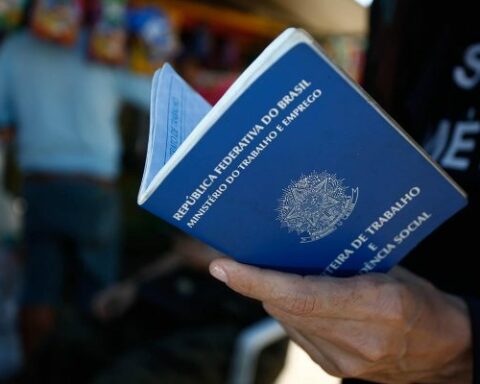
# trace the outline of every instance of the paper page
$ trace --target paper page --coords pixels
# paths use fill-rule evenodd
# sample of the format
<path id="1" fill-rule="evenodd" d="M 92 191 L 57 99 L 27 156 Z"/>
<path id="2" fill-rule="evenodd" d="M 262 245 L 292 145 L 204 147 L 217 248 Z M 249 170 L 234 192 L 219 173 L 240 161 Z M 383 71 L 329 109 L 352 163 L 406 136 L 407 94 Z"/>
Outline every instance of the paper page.
<path id="1" fill-rule="evenodd" d="M 152 87 L 151 113 L 149 146 L 147 156 L 147 164 L 142 187 L 147 187 L 158 172 L 176 151 L 200 121 L 210 110 L 211 106 L 178 75 L 169 64 L 165 64 L 162 69 L 155 74 Z"/>

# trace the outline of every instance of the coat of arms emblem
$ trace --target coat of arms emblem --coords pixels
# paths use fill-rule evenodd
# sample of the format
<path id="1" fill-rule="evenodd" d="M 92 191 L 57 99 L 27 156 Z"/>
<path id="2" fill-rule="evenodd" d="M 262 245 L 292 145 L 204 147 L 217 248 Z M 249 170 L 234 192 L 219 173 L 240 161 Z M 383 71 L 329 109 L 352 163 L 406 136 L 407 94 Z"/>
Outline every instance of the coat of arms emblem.
<path id="1" fill-rule="evenodd" d="M 352 212 L 356 204 L 359 192 L 358 188 L 351 188 L 343 184 L 343 179 L 338 179 L 335 174 L 330 174 L 324 171 L 320 173 L 314 172 L 295 181 L 285 188 L 278 207 L 278 219 L 283 227 L 287 227 L 289 232 L 295 232 L 300 235 L 307 234 L 300 239 L 302 243 L 312 242 L 320 239 L 335 231 Z"/>

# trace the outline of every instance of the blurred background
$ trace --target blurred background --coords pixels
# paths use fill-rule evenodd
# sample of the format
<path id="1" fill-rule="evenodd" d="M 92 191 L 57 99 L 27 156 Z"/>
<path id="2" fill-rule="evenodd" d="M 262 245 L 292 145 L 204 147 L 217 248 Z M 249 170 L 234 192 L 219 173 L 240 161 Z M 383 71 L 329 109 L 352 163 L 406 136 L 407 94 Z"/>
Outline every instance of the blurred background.
<path id="1" fill-rule="evenodd" d="M 210 103 L 214 105 L 245 67 L 287 26 L 302 27 L 315 36 L 329 56 L 353 78 L 361 83 L 368 19 L 368 0 L 271 0 L 259 2 L 236 0 L 185 1 L 181 0 L 0 0 L 0 383 L 222 383 L 230 381 L 236 343 L 243 332 L 266 317 L 260 305 L 235 295 L 209 277 L 205 268 L 217 252 L 181 234 L 136 206 L 136 197 L 142 176 L 148 138 L 150 77 L 167 60 Z M 255 364 L 255 380 L 259 383 L 337 382 L 320 372 L 306 355 L 279 334 L 261 350 L 261 356 Z"/>

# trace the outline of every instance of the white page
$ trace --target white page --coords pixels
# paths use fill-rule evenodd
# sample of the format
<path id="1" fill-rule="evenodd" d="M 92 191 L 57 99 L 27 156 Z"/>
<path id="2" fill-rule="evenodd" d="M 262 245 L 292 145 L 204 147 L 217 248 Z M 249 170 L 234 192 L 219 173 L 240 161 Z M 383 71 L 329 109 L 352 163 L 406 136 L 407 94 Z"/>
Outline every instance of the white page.
<path id="1" fill-rule="evenodd" d="M 146 163 L 141 187 L 141 191 L 149 185 L 160 170 L 164 166 L 201 120 L 211 110 L 211 106 L 178 75 L 169 64 L 165 64 L 162 69 L 155 73 L 152 85 L 152 90 L 150 120 L 150 129 Z"/>

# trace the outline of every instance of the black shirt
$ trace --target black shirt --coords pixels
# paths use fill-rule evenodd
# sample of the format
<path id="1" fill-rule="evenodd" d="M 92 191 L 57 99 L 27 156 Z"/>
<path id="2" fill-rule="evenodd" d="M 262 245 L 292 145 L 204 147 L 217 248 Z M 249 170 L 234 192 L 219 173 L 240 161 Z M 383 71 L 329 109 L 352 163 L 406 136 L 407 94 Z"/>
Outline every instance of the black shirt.
<path id="1" fill-rule="evenodd" d="M 406 257 L 402 264 L 410 270 L 428 279 L 439 288 L 467 299 L 472 319 L 475 366 L 475 383 L 480 383 L 480 333 L 480 301 L 480 276 L 473 266 L 476 257 L 480 255 L 478 248 L 480 232 L 477 222 L 480 215 L 480 5 L 477 1 L 458 0 L 454 3 L 429 0 L 406 0 L 398 1 L 378 0 L 371 6 L 370 39 L 365 76 L 365 88 L 392 117 L 423 146 L 469 195 L 469 205 L 426 239 Z M 361 381 L 345 380 L 350 383 Z"/>

